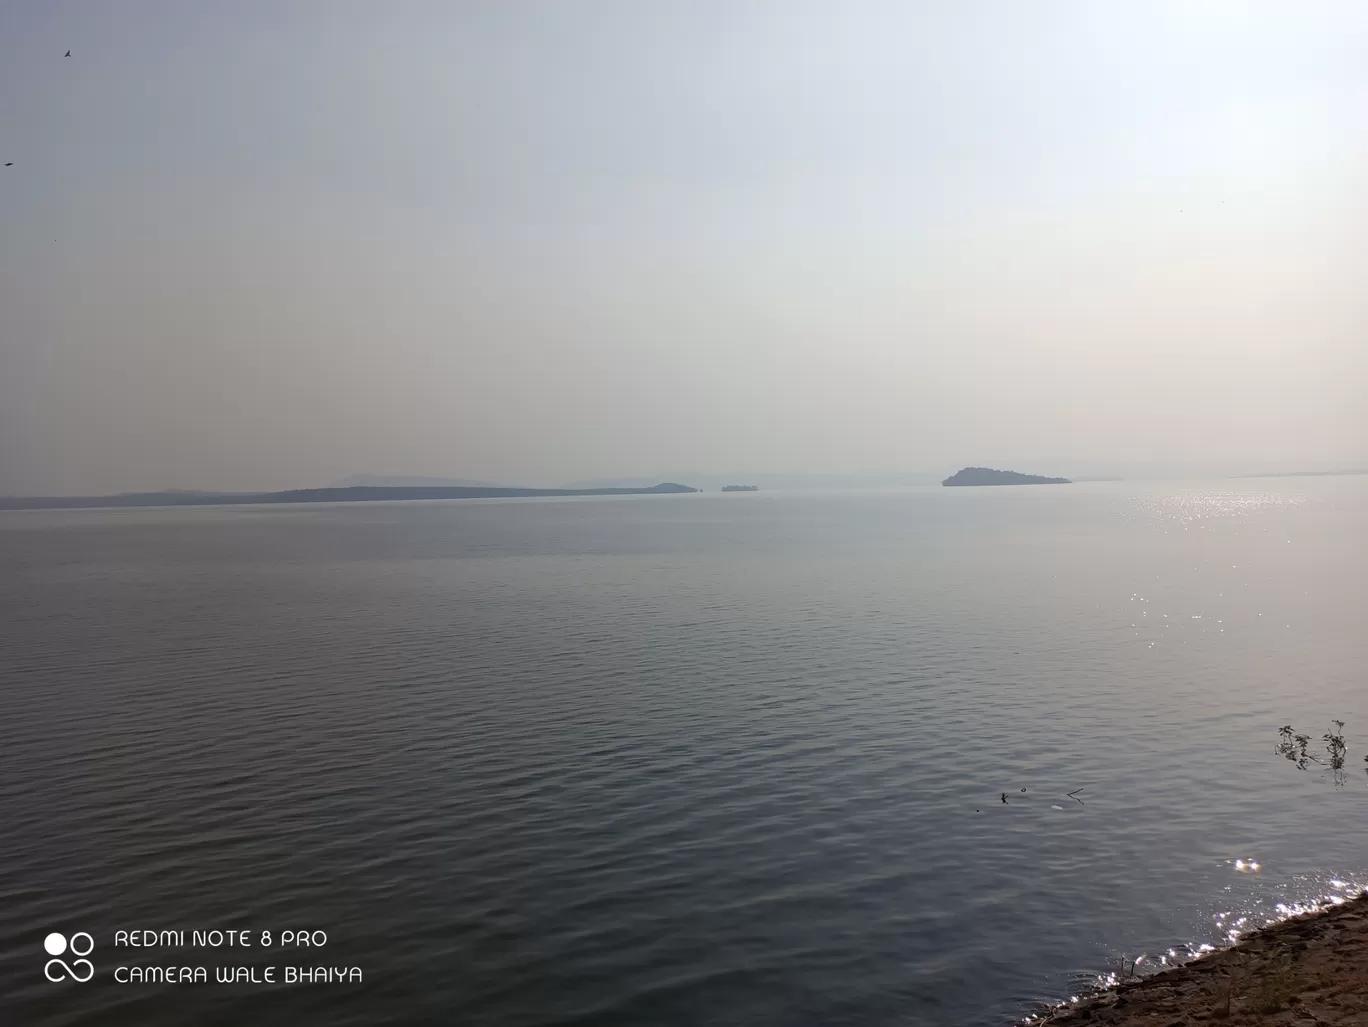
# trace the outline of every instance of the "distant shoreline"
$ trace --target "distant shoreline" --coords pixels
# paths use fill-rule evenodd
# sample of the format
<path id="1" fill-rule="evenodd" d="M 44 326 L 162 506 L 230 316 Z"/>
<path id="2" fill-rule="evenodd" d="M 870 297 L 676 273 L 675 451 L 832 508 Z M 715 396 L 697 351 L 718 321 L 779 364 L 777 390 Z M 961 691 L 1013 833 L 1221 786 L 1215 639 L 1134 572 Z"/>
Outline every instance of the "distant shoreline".
<path id="1" fill-rule="evenodd" d="M 55 497 L 0 497 L 0 510 L 31 510 L 287 504 L 465 499 L 675 494 L 696 493 L 697 489 L 676 483 L 668 482 L 641 488 L 555 489 L 488 487 L 376 486 L 337 487 L 256 493 L 157 492 L 101 496 Z"/>
<path id="2" fill-rule="evenodd" d="M 1304 471 L 1275 472 L 1256 474 L 1247 474 L 1235 476 L 1241 479 L 1264 478 L 1305 477 L 1338 476 L 1351 476 L 1368 475 L 1368 469 L 1351 469 L 1350 470 Z"/>

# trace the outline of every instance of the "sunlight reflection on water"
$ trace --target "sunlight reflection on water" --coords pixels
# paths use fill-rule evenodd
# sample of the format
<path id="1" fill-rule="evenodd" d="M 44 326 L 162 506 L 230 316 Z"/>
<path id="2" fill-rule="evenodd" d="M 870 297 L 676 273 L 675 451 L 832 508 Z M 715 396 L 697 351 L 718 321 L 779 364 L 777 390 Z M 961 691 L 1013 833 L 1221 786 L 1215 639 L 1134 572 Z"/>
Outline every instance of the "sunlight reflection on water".
<path id="1" fill-rule="evenodd" d="M 1368 894 L 1368 876 L 1352 879 L 1301 875 L 1282 884 L 1282 889 L 1296 892 L 1302 897 L 1268 904 L 1268 900 L 1256 899 L 1246 905 L 1218 912 L 1211 916 L 1217 937 L 1210 941 L 1177 943 L 1162 952 L 1117 957 L 1120 968 L 1100 973 L 1085 982 L 1082 998 L 1113 989 L 1127 981 L 1145 977 L 1196 960 L 1239 942 L 1255 930 L 1273 926 L 1287 920 L 1342 905 L 1357 895 Z M 1018 1022 L 1023 1025 L 1038 1024 L 1051 1013 L 1080 1001 L 1080 996 L 1072 995 L 1023 1018 Z M 1259 863 L 1236 858 L 1225 862 L 1241 873 L 1259 872 Z M 1250 924 L 1257 919 L 1257 927 Z"/>

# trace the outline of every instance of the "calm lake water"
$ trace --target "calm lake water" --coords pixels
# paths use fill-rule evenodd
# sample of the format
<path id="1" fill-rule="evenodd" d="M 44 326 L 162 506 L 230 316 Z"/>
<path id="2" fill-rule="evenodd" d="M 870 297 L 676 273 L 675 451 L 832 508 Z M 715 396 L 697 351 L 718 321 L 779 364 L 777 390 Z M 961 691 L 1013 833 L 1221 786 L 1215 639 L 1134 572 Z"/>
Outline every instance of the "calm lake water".
<path id="1" fill-rule="evenodd" d="M 1067 997 L 1122 956 L 1219 941 L 1231 924 L 1368 879 L 1368 545 L 1368 478 L 955 489 L 0 514 L 0 1019 L 6 1024 L 378 1025 L 1003 1025 L 1042 1000 Z M 1272 755 L 1285 722 L 1319 738 L 1334 717 L 1347 721 L 1347 785 Z M 131 966 L 276 966 L 276 984 L 120 984 Z M 45 934 L 89 932 L 94 979 L 45 981 Z M 281 983 L 285 966 L 361 968 L 363 983 Z M 119 948 L 116 930 L 184 930 L 184 948 Z M 252 930 L 251 950 L 193 948 L 192 930 Z M 280 949 L 285 930 L 327 932 L 323 949 Z"/>

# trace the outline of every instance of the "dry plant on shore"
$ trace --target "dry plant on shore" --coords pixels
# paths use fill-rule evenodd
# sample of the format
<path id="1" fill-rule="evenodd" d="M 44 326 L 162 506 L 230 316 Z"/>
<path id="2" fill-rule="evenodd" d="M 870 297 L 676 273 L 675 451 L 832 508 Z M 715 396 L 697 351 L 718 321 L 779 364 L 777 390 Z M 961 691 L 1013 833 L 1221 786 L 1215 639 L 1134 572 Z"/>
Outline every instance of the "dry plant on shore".
<path id="1" fill-rule="evenodd" d="M 1250 1009 L 1259 1014 L 1272 1014 L 1280 1012 L 1289 1007 L 1291 1001 L 1302 989 L 1302 983 L 1293 972 L 1292 968 L 1285 960 L 1262 976 L 1249 996 Z"/>
<path id="2" fill-rule="evenodd" d="M 1227 979 L 1218 990 L 1216 1004 L 1212 1011 L 1212 1017 L 1216 1019 L 1224 1019 L 1229 1017 L 1234 988 L 1234 979 Z"/>

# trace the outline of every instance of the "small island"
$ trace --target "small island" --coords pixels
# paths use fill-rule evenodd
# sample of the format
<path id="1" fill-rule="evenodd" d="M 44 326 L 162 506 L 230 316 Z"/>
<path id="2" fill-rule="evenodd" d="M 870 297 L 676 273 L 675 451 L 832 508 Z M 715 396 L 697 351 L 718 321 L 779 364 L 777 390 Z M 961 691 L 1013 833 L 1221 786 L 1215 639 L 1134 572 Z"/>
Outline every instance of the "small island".
<path id="1" fill-rule="evenodd" d="M 1043 484 L 1070 484 L 1070 479 L 1025 474 L 1017 472 L 980 467 L 966 467 L 941 482 L 943 486 L 987 486 Z"/>
<path id="2" fill-rule="evenodd" d="M 722 492 L 753 492 L 758 491 L 758 486 L 754 485 L 724 485 L 721 489 Z"/>

